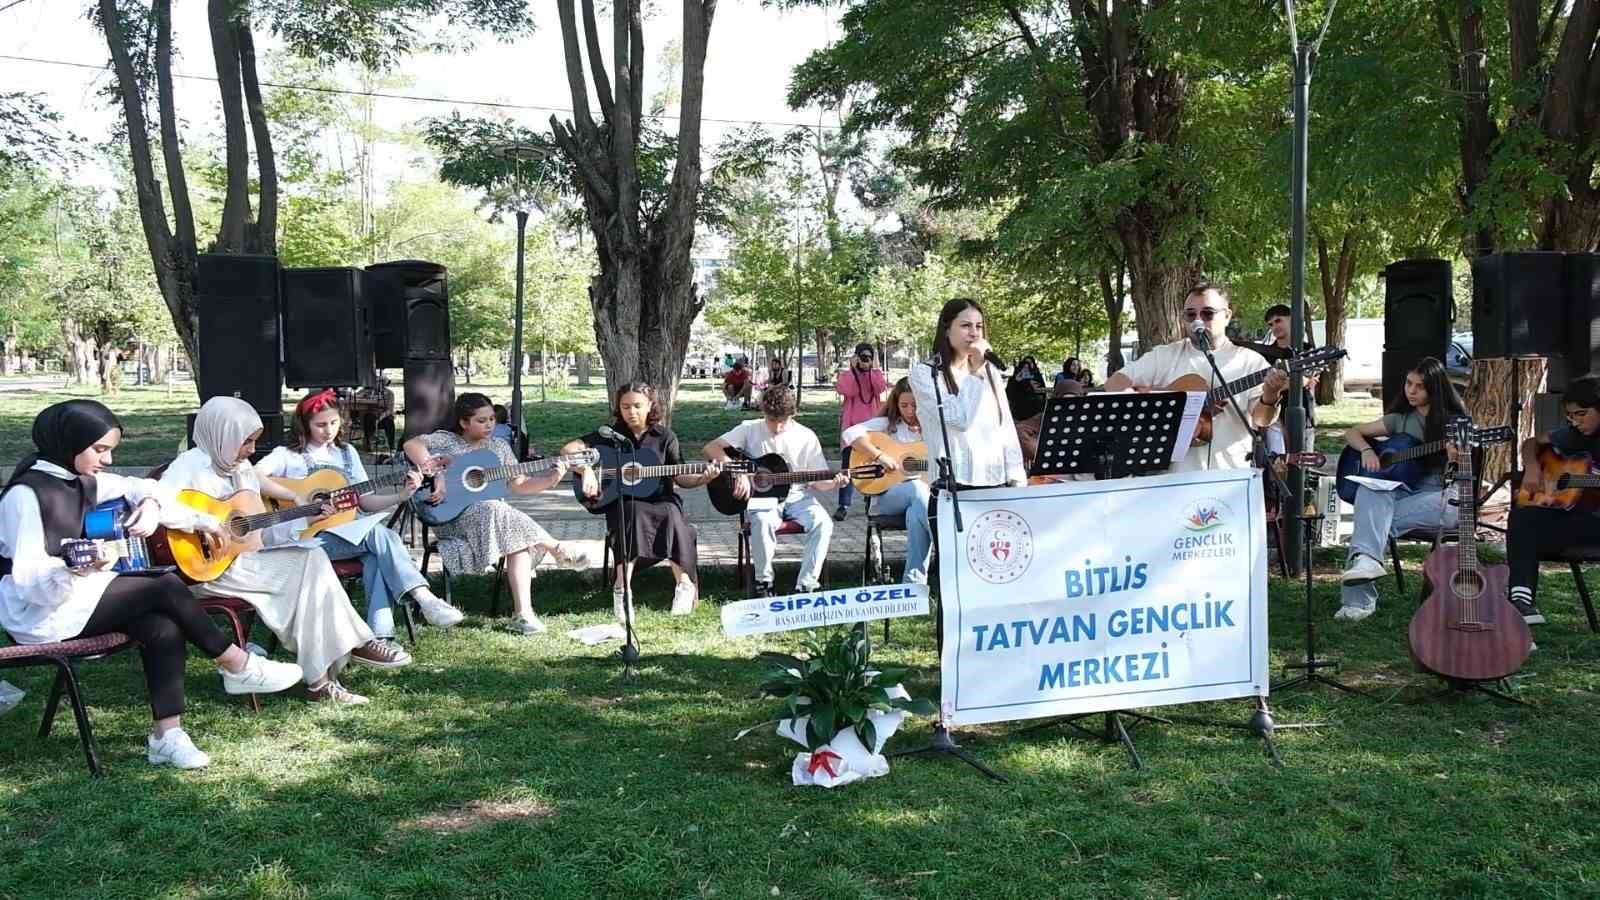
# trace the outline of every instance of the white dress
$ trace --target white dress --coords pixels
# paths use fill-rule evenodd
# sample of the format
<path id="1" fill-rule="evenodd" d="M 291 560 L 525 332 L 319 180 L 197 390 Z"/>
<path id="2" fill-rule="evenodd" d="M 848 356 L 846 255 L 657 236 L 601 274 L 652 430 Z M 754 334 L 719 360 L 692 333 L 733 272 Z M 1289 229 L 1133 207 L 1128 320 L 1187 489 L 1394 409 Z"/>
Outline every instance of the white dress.
<path id="1" fill-rule="evenodd" d="M 240 555 L 219 579 L 191 587 L 195 596 L 234 597 L 244 600 L 295 657 L 310 682 L 325 674 L 335 678 L 352 650 L 374 639 L 373 633 L 353 607 L 326 554 L 319 547 L 283 544 Z M 241 490 L 259 491 L 259 482 L 252 466 L 243 463 L 227 478 L 216 472 L 204 450 L 195 447 L 180 455 L 165 471 L 160 482 L 175 489 L 191 488 L 221 499 Z"/>

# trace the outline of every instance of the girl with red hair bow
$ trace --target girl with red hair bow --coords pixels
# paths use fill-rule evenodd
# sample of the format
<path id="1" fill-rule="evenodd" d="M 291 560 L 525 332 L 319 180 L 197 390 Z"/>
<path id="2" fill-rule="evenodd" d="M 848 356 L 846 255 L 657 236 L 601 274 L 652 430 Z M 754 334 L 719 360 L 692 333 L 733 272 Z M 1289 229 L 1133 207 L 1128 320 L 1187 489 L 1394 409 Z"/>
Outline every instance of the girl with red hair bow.
<path id="1" fill-rule="evenodd" d="M 410 658 L 406 651 L 393 642 L 395 631 L 393 608 L 397 602 L 416 602 L 427 622 L 439 627 L 451 627 L 463 620 L 463 613 L 434 595 L 398 534 L 383 526 L 381 512 L 400 504 L 420 485 L 420 474 L 413 471 L 402 489 L 394 493 L 368 493 L 360 498 L 361 516 L 320 532 L 314 538 L 332 560 L 360 559 L 363 567 L 363 588 L 368 601 L 367 623 L 379 640 L 384 640 L 397 657 Z M 341 434 L 344 418 L 338 396 L 331 388 L 309 394 L 296 405 L 288 444 L 276 448 L 255 465 L 265 495 L 291 502 L 306 502 L 272 478 L 298 479 L 322 468 L 337 468 L 350 485 L 369 478 L 359 455 Z M 277 527 L 296 534 L 307 524 L 302 520 Z"/>

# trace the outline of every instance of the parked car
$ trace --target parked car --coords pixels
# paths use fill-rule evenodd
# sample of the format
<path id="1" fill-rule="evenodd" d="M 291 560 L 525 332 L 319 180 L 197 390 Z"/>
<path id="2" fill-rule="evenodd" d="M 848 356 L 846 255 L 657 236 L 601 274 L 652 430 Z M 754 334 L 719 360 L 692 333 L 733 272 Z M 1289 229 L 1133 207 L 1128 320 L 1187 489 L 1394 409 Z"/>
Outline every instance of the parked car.
<path id="1" fill-rule="evenodd" d="M 1460 393 L 1465 394 L 1471 373 L 1473 355 L 1473 335 L 1471 331 L 1453 333 L 1443 361 L 1449 379 Z"/>

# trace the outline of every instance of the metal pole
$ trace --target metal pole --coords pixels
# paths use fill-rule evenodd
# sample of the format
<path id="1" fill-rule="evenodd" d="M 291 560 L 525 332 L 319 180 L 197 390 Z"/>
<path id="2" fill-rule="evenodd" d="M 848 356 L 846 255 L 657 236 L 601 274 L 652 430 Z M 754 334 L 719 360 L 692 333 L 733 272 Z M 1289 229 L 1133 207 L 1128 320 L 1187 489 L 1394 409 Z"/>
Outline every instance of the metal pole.
<path id="1" fill-rule="evenodd" d="M 796 223 L 795 273 L 797 343 L 797 352 L 794 371 L 796 408 L 798 409 L 801 403 L 804 379 L 803 374 L 804 334 L 801 265 L 801 236 L 799 219 L 797 214 Z M 819 367 L 821 362 L 819 357 Z"/>
<path id="2" fill-rule="evenodd" d="M 1309 87 L 1314 44 L 1308 42 L 1296 44 L 1293 93 L 1294 137 L 1291 174 L 1290 290 L 1291 311 L 1290 347 L 1295 348 L 1305 331 L 1305 269 Z M 1291 572 L 1298 572 L 1302 563 L 1302 524 L 1297 517 L 1304 493 L 1304 470 L 1297 465 L 1290 467 L 1287 481 L 1291 496 L 1281 501 L 1280 516 L 1286 515 L 1283 548 L 1287 565 Z M 1290 375 L 1283 425 L 1287 449 L 1292 453 L 1304 451 L 1306 412 L 1303 402 L 1303 379 L 1299 373 Z"/>
<path id="3" fill-rule="evenodd" d="M 522 373 L 523 320 L 525 260 L 524 247 L 525 229 L 530 214 L 525 210 L 518 210 L 516 214 L 517 235 L 514 326 L 511 367 L 512 371 L 512 392 L 510 406 L 510 424 L 513 431 L 514 450 L 520 452 L 523 429 L 521 377 Z"/>

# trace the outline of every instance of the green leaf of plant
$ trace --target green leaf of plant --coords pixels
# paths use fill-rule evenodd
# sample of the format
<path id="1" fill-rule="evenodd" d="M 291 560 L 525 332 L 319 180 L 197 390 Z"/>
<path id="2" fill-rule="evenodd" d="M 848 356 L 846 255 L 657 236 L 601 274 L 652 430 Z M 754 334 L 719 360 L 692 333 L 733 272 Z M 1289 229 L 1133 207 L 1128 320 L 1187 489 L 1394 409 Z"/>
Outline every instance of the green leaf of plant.
<path id="1" fill-rule="evenodd" d="M 855 726 L 856 734 L 868 752 L 876 752 L 876 727 L 870 719 L 863 719 Z"/>

